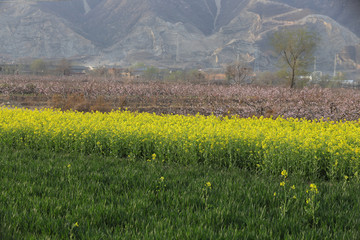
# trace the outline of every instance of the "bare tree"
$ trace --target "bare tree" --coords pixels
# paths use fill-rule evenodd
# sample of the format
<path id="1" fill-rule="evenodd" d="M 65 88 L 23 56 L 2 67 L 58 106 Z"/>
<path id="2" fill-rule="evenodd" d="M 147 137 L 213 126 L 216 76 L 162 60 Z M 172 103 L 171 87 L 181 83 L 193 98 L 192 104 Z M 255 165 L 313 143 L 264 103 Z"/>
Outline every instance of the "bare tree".
<path id="1" fill-rule="evenodd" d="M 61 60 L 57 63 L 56 72 L 61 75 L 66 75 L 66 76 L 70 75 L 71 71 L 71 65 L 70 61 L 67 60 L 67 59 L 63 59 Z"/>
<path id="2" fill-rule="evenodd" d="M 235 62 L 226 66 L 225 75 L 226 73 L 227 80 L 232 81 L 233 81 L 237 84 L 241 84 L 249 80 L 253 72 L 252 68 L 249 67 L 246 63 L 238 61 Z"/>

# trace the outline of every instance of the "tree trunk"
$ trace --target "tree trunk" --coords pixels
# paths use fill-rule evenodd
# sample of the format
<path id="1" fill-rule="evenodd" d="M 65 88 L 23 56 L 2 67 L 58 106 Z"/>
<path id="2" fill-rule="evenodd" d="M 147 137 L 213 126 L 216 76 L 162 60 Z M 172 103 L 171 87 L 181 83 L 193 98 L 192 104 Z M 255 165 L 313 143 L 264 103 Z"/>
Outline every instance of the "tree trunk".
<path id="1" fill-rule="evenodd" d="M 292 72 L 290 86 L 291 89 L 295 87 L 295 67 L 292 68 Z"/>

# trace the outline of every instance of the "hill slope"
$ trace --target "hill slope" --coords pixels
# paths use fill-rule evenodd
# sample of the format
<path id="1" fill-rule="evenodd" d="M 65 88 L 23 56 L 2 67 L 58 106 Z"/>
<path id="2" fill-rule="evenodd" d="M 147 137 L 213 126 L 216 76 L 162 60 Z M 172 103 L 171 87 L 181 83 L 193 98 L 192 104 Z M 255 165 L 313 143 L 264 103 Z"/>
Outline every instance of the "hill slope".
<path id="1" fill-rule="evenodd" d="M 261 0 L 79 0 L 73 1 L 14 3 L 0 3 L 0 37 L 2 41 L 0 48 L 0 59 L 17 59 L 23 57 L 33 57 L 56 58 L 63 57 L 81 59 L 85 63 L 94 65 L 103 64 L 114 64 L 129 65 L 139 61 L 155 65 L 192 67 L 196 66 L 207 67 L 215 67 L 234 60 L 238 58 L 251 63 L 256 59 L 262 69 L 270 69 L 274 60 L 268 50 L 267 39 L 272 32 L 282 27 L 306 26 L 319 33 L 322 41 L 316 53 L 320 66 L 325 70 L 330 71 L 335 53 L 342 53 L 346 66 L 352 68 L 358 67 L 358 51 L 360 30 L 358 27 L 359 21 L 354 14 L 359 7 L 358 1 L 314 0 L 295 1 L 291 0 L 275 0 L 271 1 Z"/>

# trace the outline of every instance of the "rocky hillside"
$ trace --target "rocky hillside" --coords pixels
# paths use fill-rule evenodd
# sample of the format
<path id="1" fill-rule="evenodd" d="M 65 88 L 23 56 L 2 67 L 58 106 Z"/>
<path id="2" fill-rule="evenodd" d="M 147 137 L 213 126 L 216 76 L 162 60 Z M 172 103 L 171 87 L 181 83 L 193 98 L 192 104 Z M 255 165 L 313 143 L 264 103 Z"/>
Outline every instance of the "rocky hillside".
<path id="1" fill-rule="evenodd" d="M 130 65 L 137 62 L 143 62 L 159 66 L 201 67 L 220 67 L 224 64 L 238 59 L 248 62 L 261 70 L 274 68 L 273 63 L 277 58 L 270 53 L 267 38 L 278 29 L 284 27 L 306 26 L 310 29 L 319 33 L 321 41 L 317 50 L 318 68 L 324 71 L 331 71 L 335 54 L 339 54 L 339 64 L 351 69 L 360 68 L 359 56 L 360 36 L 359 19 L 356 14 L 360 11 L 360 2 L 355 0 L 227 0 L 69 0 L 50 2 L 37 1 L 19 2 L 0 2 L 0 38 L 3 42 L 0 46 L 0 60 L 18 59 L 25 57 L 38 58 L 72 58 L 90 65 L 109 64 Z"/>

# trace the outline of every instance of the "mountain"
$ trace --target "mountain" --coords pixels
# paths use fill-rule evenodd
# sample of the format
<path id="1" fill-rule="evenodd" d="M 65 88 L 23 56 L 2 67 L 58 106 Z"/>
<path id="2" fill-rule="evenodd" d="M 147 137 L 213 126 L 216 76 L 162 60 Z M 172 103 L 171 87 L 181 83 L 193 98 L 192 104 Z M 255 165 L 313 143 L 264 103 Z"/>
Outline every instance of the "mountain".
<path id="1" fill-rule="evenodd" d="M 24 2 L 0 2 L 0 38 L 3 42 L 0 46 L 0 61 L 14 60 L 26 57 L 35 58 L 71 58 L 90 65 L 115 64 L 125 66 L 140 62 L 160 66 L 197 67 L 219 67 L 226 63 L 239 59 L 259 67 L 262 70 L 272 69 L 276 59 L 268 45 L 268 39 L 274 31 L 284 27 L 295 27 L 304 26 L 320 35 L 321 41 L 316 52 L 318 68 L 328 72 L 332 69 L 335 53 L 339 56 L 339 65 L 351 69 L 360 69 L 360 33 L 358 13 L 360 9 L 360 0 L 304 0 L 300 1 L 290 0 L 69 0 L 46 2 L 34 1 Z"/>

